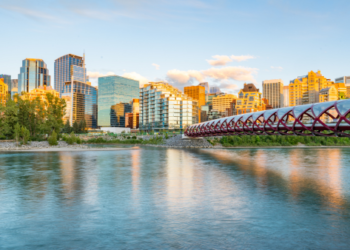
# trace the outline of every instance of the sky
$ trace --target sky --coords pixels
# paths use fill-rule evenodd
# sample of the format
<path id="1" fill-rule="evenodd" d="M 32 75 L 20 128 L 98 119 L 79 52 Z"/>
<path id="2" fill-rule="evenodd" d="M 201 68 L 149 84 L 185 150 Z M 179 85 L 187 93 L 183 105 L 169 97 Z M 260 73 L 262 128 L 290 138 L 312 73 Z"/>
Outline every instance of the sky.
<path id="1" fill-rule="evenodd" d="M 348 45 L 350 20 L 348 13 L 350 0 L 251 0 L 247 1 L 237 0 L 152 0 L 44 0 L 0 0 L 1 45 L 0 74 L 10 74 L 13 79 L 17 79 L 22 60 L 26 58 L 39 58 L 44 60 L 48 66 L 53 86 L 54 72 L 54 60 L 66 54 L 86 55 L 86 66 L 91 82 L 96 86 L 99 76 L 114 74 L 139 80 L 141 85 L 150 81 L 166 81 L 180 89 L 206 81 L 211 86 L 219 86 L 223 92 L 237 93 L 244 83 L 255 83 L 260 89 L 263 80 L 282 79 L 286 86 L 291 80 L 310 71 L 320 70 L 324 76 L 331 79 L 350 74 Z"/>

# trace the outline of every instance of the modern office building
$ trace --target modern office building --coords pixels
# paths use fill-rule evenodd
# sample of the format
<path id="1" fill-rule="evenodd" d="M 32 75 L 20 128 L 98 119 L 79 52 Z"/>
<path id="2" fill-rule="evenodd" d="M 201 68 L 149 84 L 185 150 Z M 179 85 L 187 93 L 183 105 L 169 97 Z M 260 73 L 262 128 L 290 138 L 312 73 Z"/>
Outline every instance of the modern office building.
<path id="1" fill-rule="evenodd" d="M 85 55 L 83 57 L 71 54 L 66 55 L 62 56 L 55 60 L 54 68 L 55 68 L 54 82 L 55 82 L 54 87 L 56 91 L 60 93 L 61 97 L 65 87 L 66 82 L 71 81 L 73 76 L 74 81 L 84 82 L 85 83 L 90 80 L 86 74 L 85 61 Z"/>
<path id="2" fill-rule="evenodd" d="M 283 89 L 283 107 L 288 107 L 289 105 L 289 86 L 284 86 Z"/>
<path id="3" fill-rule="evenodd" d="M 115 75 L 116 76 L 110 76 L 102 77 L 98 78 L 98 88 L 99 92 L 98 105 L 98 126 L 105 127 L 112 127 L 111 120 L 111 110 L 112 106 L 121 103 L 130 103 L 134 99 L 139 99 L 139 81 Z"/>
<path id="4" fill-rule="evenodd" d="M 222 95 L 219 95 L 215 97 L 213 97 L 212 102 L 212 109 L 217 111 L 220 112 L 226 112 L 226 109 L 229 109 L 233 100 L 237 99 L 237 96 L 236 96 L 232 94 L 226 94 Z"/>
<path id="5" fill-rule="evenodd" d="M 283 81 L 280 79 L 274 79 L 272 80 L 265 80 L 262 82 L 263 92 L 263 98 L 267 99 L 268 100 L 270 105 L 274 108 L 279 108 L 283 107 L 284 100 L 283 99 Z"/>
<path id="6" fill-rule="evenodd" d="M 2 78 L 4 82 L 8 87 L 9 94 L 10 92 L 11 94 L 12 84 L 11 75 L 1 74 L 0 73 L 0 78 Z"/>
<path id="7" fill-rule="evenodd" d="M 20 73 L 18 76 L 18 94 L 21 94 L 23 92 L 27 92 L 27 93 L 41 86 L 50 86 L 51 84 L 51 78 L 49 74 L 49 71 L 45 62 L 41 59 L 35 59 L 27 58 L 22 61 L 22 66 L 20 69 Z"/>
<path id="8" fill-rule="evenodd" d="M 110 111 L 110 121 L 111 127 L 126 127 L 126 114 L 132 112 L 132 107 L 131 103 L 121 103 L 121 102 L 117 104 L 111 106 Z"/>
<path id="9" fill-rule="evenodd" d="M 265 103 L 262 99 L 262 95 L 253 83 L 246 84 L 245 82 L 244 87 L 244 88 L 240 90 L 238 94 L 238 98 L 236 104 L 236 111 L 237 115 L 265 110 L 266 108 Z"/>
<path id="10" fill-rule="evenodd" d="M 140 89 L 140 130 L 147 131 L 152 131 L 150 130 L 158 131 L 163 129 L 168 130 L 178 131 L 186 129 L 189 125 L 198 123 L 199 118 L 198 101 L 186 95 L 179 90 L 168 84 L 163 82 L 151 82 Z"/>
<path id="11" fill-rule="evenodd" d="M 311 71 L 306 75 L 300 76 L 290 82 L 289 87 L 289 106 L 294 106 L 306 104 L 317 103 L 319 102 L 319 92 L 320 90 L 331 86 L 334 82 L 328 79 L 321 75 L 321 71 L 315 72 Z"/>
<path id="12" fill-rule="evenodd" d="M 215 87 L 210 87 L 210 94 L 219 94 L 221 91 L 219 87 L 217 87 L 213 86 Z"/>
<path id="13" fill-rule="evenodd" d="M 133 118 L 132 122 L 132 126 L 131 128 L 135 129 L 139 128 L 139 118 L 140 106 L 139 99 L 133 99 L 132 104 L 132 118 Z"/>
<path id="14" fill-rule="evenodd" d="M 66 99 L 66 113 L 64 117 L 64 121 L 70 121 L 71 125 L 75 122 L 80 122 L 81 120 L 85 120 L 87 128 L 97 128 L 97 103 L 98 95 L 97 88 L 88 83 L 77 81 L 73 81 L 73 93 L 71 88 L 72 82 L 70 81 L 66 82 L 61 94 L 61 98 Z M 73 101 L 71 100 L 73 96 Z"/>
<path id="15" fill-rule="evenodd" d="M 205 94 L 209 94 L 209 86 L 208 82 L 203 82 L 201 83 L 197 86 L 201 86 L 205 87 Z"/>

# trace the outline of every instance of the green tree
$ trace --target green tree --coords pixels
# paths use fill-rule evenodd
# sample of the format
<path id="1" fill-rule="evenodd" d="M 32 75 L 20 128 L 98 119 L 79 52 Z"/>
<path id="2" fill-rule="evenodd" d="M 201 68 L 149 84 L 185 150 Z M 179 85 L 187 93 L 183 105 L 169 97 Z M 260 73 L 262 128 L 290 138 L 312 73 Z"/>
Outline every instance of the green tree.
<path id="1" fill-rule="evenodd" d="M 19 124 L 20 123 L 17 123 L 14 128 L 14 139 L 18 142 L 20 140 L 21 134 L 21 128 Z"/>
<path id="2" fill-rule="evenodd" d="M 72 129 L 68 120 L 67 120 L 63 128 L 63 132 L 65 133 L 69 133 L 68 134 L 72 132 Z"/>
<path id="3" fill-rule="evenodd" d="M 57 139 L 57 135 L 54 129 L 51 135 L 48 139 L 49 145 L 58 145 Z"/>
<path id="4" fill-rule="evenodd" d="M 346 94 L 343 92 L 339 92 L 338 95 L 339 100 L 346 99 Z"/>
<path id="5" fill-rule="evenodd" d="M 47 133 L 51 134 L 53 130 L 57 133 L 59 133 L 64 126 L 63 119 L 63 117 L 65 113 L 66 103 L 64 99 L 59 98 L 55 96 L 50 93 L 47 93 L 46 96 L 47 98 L 47 102 L 45 102 L 46 114 L 45 128 L 47 132 Z"/>
<path id="6" fill-rule="evenodd" d="M 79 124 L 79 129 L 81 133 L 85 133 L 86 131 L 86 123 L 85 119 L 84 119 L 80 121 Z"/>
<path id="7" fill-rule="evenodd" d="M 4 125 L 3 130 L 4 134 L 8 137 L 13 138 L 14 128 L 15 126 L 18 122 L 18 107 L 16 102 L 10 98 L 8 98 L 6 104 L 6 106 L 3 113 L 5 119 L 4 120 Z"/>
<path id="8" fill-rule="evenodd" d="M 75 132 L 73 133 L 79 133 L 80 132 L 79 129 L 80 131 L 79 126 L 76 120 L 73 124 L 73 132 L 71 133 Z"/>
<path id="9" fill-rule="evenodd" d="M 26 127 L 22 126 L 21 129 L 21 131 L 22 141 L 24 145 L 27 144 L 28 141 L 30 136 L 30 132 Z"/>

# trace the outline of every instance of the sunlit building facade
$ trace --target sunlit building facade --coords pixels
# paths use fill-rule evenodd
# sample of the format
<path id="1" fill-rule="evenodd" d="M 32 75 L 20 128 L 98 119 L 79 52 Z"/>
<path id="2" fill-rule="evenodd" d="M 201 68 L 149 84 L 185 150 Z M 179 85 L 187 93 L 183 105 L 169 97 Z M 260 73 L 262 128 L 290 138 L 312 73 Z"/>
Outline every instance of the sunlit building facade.
<path id="1" fill-rule="evenodd" d="M 66 113 L 64 117 L 64 122 L 71 120 L 71 123 L 78 122 L 85 120 L 87 128 L 97 128 L 97 103 L 98 95 L 97 88 L 86 83 L 78 81 L 73 81 L 73 94 L 71 87 L 71 81 L 66 82 L 62 93 L 61 98 L 65 99 L 66 103 Z M 72 107 L 72 95 L 73 97 L 73 110 Z"/>
<path id="2" fill-rule="evenodd" d="M 8 87 L 6 83 L 4 82 L 3 78 L 0 78 L 0 103 L 4 105 L 6 102 L 6 100 L 8 92 Z"/>
<path id="3" fill-rule="evenodd" d="M 205 87 L 203 86 L 199 86 L 200 85 L 196 86 L 190 86 L 184 87 L 184 93 L 188 96 L 198 101 L 199 111 L 199 122 L 201 121 L 200 116 L 200 107 L 206 104 L 206 100 Z"/>
<path id="4" fill-rule="evenodd" d="M 111 107 L 119 103 L 130 103 L 134 99 L 139 99 L 139 81 L 115 75 L 116 76 L 110 76 L 102 77 L 98 78 L 98 88 L 99 92 L 98 105 L 98 126 L 105 127 L 112 127 L 111 120 Z"/>
<path id="5" fill-rule="evenodd" d="M 334 85 L 327 88 L 325 88 L 321 90 L 320 89 L 319 102 L 323 102 L 336 101 L 338 100 L 338 91 L 337 89 Z"/>
<path id="6" fill-rule="evenodd" d="M 213 97 L 212 102 L 212 109 L 220 112 L 224 112 L 231 107 L 231 104 L 233 100 L 237 99 L 237 96 L 232 94 L 225 94 L 223 95 L 219 95 L 215 97 Z"/>
<path id="7" fill-rule="evenodd" d="M 264 110 L 266 109 L 265 104 L 262 100 L 262 95 L 253 83 L 246 84 L 245 82 L 244 87 L 244 88 L 240 90 L 238 94 L 238 98 L 236 102 L 236 114 L 238 115 L 242 114 L 255 112 Z"/>
<path id="8" fill-rule="evenodd" d="M 12 86 L 11 82 L 12 83 L 11 75 L 1 74 L 0 73 L 0 78 L 2 78 L 4 82 L 8 87 L 8 90 L 10 94 L 11 92 Z"/>
<path id="9" fill-rule="evenodd" d="M 346 92 L 345 93 L 347 98 L 350 98 L 350 76 L 342 76 L 344 77 L 339 77 L 335 79 L 335 83 L 344 83 L 346 88 Z"/>
<path id="10" fill-rule="evenodd" d="M 126 114 L 132 112 L 132 107 L 131 103 L 117 103 L 119 104 L 112 105 L 110 109 L 110 127 L 126 127 Z"/>
<path id="11" fill-rule="evenodd" d="M 47 101 L 47 95 L 45 94 L 49 93 L 53 95 L 54 97 L 58 97 L 59 99 L 59 93 L 56 91 L 50 86 L 40 86 L 39 88 L 35 89 L 34 89 L 28 93 L 26 93 L 20 97 L 24 98 L 22 99 L 33 100 L 39 98 L 40 101 L 45 102 Z"/>
<path id="12" fill-rule="evenodd" d="M 55 60 L 54 66 L 55 70 L 54 80 L 55 84 L 54 89 L 59 92 L 61 96 L 65 89 L 65 83 L 72 80 L 72 76 L 75 81 L 84 82 L 84 83 L 89 80 L 86 74 L 85 62 L 85 58 L 83 57 L 71 54 L 67 54 Z"/>
<path id="13" fill-rule="evenodd" d="M 289 106 L 294 106 L 306 104 L 317 103 L 319 102 L 319 93 L 321 89 L 327 88 L 335 83 L 321 75 L 321 71 L 314 72 L 310 71 L 308 75 L 300 76 L 290 82 L 289 87 Z"/>
<path id="14" fill-rule="evenodd" d="M 274 79 L 272 80 L 265 80 L 262 82 L 263 94 L 263 98 L 266 98 L 269 102 L 270 105 L 274 108 L 279 108 L 283 107 L 283 81 L 280 79 Z"/>
<path id="15" fill-rule="evenodd" d="M 28 58 L 22 61 L 22 66 L 20 69 L 20 73 L 18 76 L 18 94 L 21 94 L 23 92 L 27 92 L 27 93 L 41 86 L 50 86 L 51 84 L 51 78 L 49 74 L 49 71 L 45 62 L 41 59 L 34 59 Z"/>
<path id="16" fill-rule="evenodd" d="M 150 131 L 152 130 L 157 131 L 165 129 L 166 130 L 185 130 L 189 125 L 197 123 L 199 119 L 198 101 L 186 95 L 181 91 L 166 83 L 162 82 L 151 82 L 140 89 L 140 130 L 146 131 Z"/>
<path id="17" fill-rule="evenodd" d="M 289 86 L 284 86 L 283 89 L 283 107 L 288 107 L 289 105 Z"/>

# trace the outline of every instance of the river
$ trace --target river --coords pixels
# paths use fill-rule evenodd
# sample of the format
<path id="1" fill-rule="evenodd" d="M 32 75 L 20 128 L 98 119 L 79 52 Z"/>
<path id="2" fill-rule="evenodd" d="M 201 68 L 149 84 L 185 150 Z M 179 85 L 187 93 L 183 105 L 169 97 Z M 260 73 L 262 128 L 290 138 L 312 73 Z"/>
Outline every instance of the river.
<path id="1" fill-rule="evenodd" d="M 121 151 L 57 152 L 26 152 L 0 153 L 0 249 L 350 249 L 350 148 L 232 149 L 172 149 L 148 147 L 134 148 L 126 147 Z"/>

